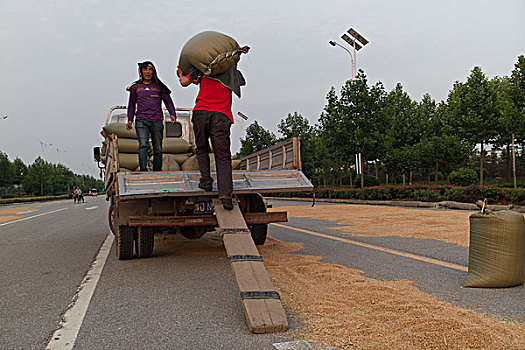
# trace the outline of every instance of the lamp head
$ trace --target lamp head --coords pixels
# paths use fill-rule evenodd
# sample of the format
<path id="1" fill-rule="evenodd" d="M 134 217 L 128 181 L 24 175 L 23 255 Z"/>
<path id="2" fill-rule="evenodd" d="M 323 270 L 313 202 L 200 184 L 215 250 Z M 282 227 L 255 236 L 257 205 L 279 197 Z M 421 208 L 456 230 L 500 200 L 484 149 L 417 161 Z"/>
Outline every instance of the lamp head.
<path id="1" fill-rule="evenodd" d="M 336 45 L 337 44 L 333 41 L 329 41 L 329 44 L 335 47 Z"/>

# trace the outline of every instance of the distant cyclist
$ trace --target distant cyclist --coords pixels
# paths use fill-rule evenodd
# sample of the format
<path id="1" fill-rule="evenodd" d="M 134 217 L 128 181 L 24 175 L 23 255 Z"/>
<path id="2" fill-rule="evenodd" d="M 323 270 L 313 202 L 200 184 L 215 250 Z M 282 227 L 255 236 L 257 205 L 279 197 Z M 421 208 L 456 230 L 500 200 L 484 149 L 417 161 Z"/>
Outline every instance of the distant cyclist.
<path id="1" fill-rule="evenodd" d="M 83 204 L 84 202 L 84 198 L 82 192 L 82 190 L 77 186 L 73 193 L 74 195 L 74 202 L 79 204 L 81 199 Z"/>

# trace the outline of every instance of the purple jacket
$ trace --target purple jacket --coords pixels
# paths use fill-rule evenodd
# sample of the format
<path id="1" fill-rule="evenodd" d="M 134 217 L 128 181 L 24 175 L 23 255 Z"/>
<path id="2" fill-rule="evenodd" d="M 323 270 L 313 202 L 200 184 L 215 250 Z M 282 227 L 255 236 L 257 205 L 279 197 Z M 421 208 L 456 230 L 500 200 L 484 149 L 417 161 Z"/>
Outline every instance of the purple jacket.
<path id="1" fill-rule="evenodd" d="M 157 121 L 163 121 L 163 115 L 161 103 L 163 101 L 170 114 L 171 115 L 175 115 L 175 107 L 169 93 L 163 91 L 162 87 L 155 82 L 151 82 L 150 84 L 138 83 L 132 85 L 129 89 L 130 93 L 127 111 L 128 121 L 132 121 L 136 113 L 136 120 Z"/>

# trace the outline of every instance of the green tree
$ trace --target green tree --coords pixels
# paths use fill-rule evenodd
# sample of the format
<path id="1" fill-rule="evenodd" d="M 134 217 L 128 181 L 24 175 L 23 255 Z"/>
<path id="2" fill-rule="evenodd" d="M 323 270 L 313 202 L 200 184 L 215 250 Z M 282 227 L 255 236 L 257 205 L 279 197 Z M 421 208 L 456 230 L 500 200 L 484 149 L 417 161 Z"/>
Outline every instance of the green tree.
<path id="1" fill-rule="evenodd" d="M 17 157 L 12 163 L 13 167 L 13 184 L 17 186 L 18 188 L 18 194 L 20 197 L 21 193 L 21 187 L 23 179 L 26 175 L 28 170 L 27 167 L 21 159 Z"/>
<path id="2" fill-rule="evenodd" d="M 522 144 L 525 139 L 525 58 L 522 54 L 515 65 L 504 91 L 503 115 L 502 122 L 506 128 L 506 132 L 511 134 L 511 143 L 514 143 L 515 138 L 521 141 Z M 515 162 L 515 152 L 513 148 L 512 159 L 513 157 L 513 173 L 514 187 L 517 187 L 516 181 Z"/>
<path id="3" fill-rule="evenodd" d="M 36 195 L 42 195 L 53 194 L 50 190 L 51 186 L 52 165 L 44 160 L 39 156 L 33 163 L 28 166 L 27 173 L 22 182 L 23 189 L 29 194 Z"/>
<path id="4" fill-rule="evenodd" d="M 273 146 L 277 142 L 277 138 L 272 132 L 268 131 L 259 125 L 257 121 L 255 121 L 247 127 L 246 132 L 246 137 L 243 139 L 241 139 L 241 147 L 236 157 L 241 158 L 257 152 L 266 148 Z"/>
<path id="5" fill-rule="evenodd" d="M 369 86 L 365 73 L 360 69 L 356 79 L 347 81 L 341 90 L 341 96 L 338 100 L 333 87 L 327 97 L 327 104 L 323 113 L 320 118 L 320 124 L 321 136 L 325 139 L 325 143 L 333 152 L 332 157 L 336 162 L 333 166 L 336 171 L 340 172 L 344 169 L 349 169 L 353 162 L 354 154 L 362 153 L 362 160 L 361 169 L 364 169 L 364 162 L 377 160 L 384 149 L 384 138 L 385 124 L 382 112 L 382 105 L 385 93 L 382 83 L 378 82 L 373 86 Z M 361 177 L 362 186 L 364 186 L 364 177 Z"/>
<path id="6" fill-rule="evenodd" d="M 285 119 L 281 120 L 277 126 L 279 131 L 283 136 L 280 140 L 286 140 L 293 137 L 300 137 L 304 139 L 310 137 L 312 132 L 312 126 L 310 126 L 309 121 L 299 113 L 295 112 L 293 114 L 289 114 Z"/>
<path id="7" fill-rule="evenodd" d="M 319 124 L 317 129 L 318 141 L 315 151 L 315 161 L 319 168 L 318 173 L 322 175 L 326 182 L 326 178 L 332 176 L 341 176 L 341 169 L 349 169 L 352 162 L 352 156 L 355 152 L 355 147 L 354 140 L 348 128 L 345 124 L 346 119 L 340 106 L 340 102 L 333 87 L 326 96 L 327 102 L 319 119 Z"/>
<path id="8" fill-rule="evenodd" d="M 480 67 L 475 66 L 465 83 L 456 82 L 451 90 L 447 99 L 449 110 L 446 121 L 449 132 L 472 145 L 480 144 L 480 185 L 483 185 L 484 144 L 494 140 L 498 131 L 498 121 L 497 98 L 493 86 L 483 73 Z"/>
<path id="9" fill-rule="evenodd" d="M 5 153 L 0 151 L 0 187 L 4 188 L 5 193 L 7 193 L 8 188 L 13 185 L 13 169 L 12 164 L 9 160 L 8 155 Z"/>
<path id="10" fill-rule="evenodd" d="M 310 126 L 309 121 L 299 113 L 295 112 L 289 115 L 278 124 L 278 131 L 283 135 L 281 139 L 283 141 L 293 137 L 301 137 L 301 152 L 302 172 L 310 179 L 314 176 L 315 172 L 314 155 L 313 151 L 315 148 L 315 143 L 313 140 L 314 135 L 312 126 Z"/>
<path id="11" fill-rule="evenodd" d="M 408 149 L 421 141 L 421 137 L 424 126 L 420 119 L 423 118 L 423 111 L 416 113 L 417 105 L 411 98 L 399 82 L 394 89 L 386 96 L 383 112 L 388 120 L 389 129 L 387 134 L 388 136 L 388 148 L 390 153 L 387 164 L 390 164 L 386 168 L 389 173 L 396 174 L 391 172 L 401 170 L 402 179 L 404 185 L 406 172 L 412 173 L 416 167 L 417 161 L 416 157 L 417 153 Z M 395 162 L 400 162 L 400 165 L 392 166 Z M 401 150 L 405 150 L 393 152 L 393 150 Z M 401 157 L 400 159 L 396 160 L 397 157 Z"/>

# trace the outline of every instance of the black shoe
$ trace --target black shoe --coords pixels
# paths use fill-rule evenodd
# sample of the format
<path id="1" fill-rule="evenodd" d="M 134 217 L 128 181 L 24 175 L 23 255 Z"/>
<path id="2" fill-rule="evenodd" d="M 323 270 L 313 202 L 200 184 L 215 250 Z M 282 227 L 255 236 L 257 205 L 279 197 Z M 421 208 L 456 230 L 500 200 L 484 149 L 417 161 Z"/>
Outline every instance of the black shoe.
<path id="1" fill-rule="evenodd" d="M 232 210 L 234 206 L 232 200 L 233 199 L 221 199 L 220 201 L 222 205 L 225 210 Z"/>
<path id="2" fill-rule="evenodd" d="M 212 183 L 208 182 L 200 182 L 199 184 L 199 188 L 200 188 L 206 191 L 207 192 L 211 192 L 212 190 Z"/>

